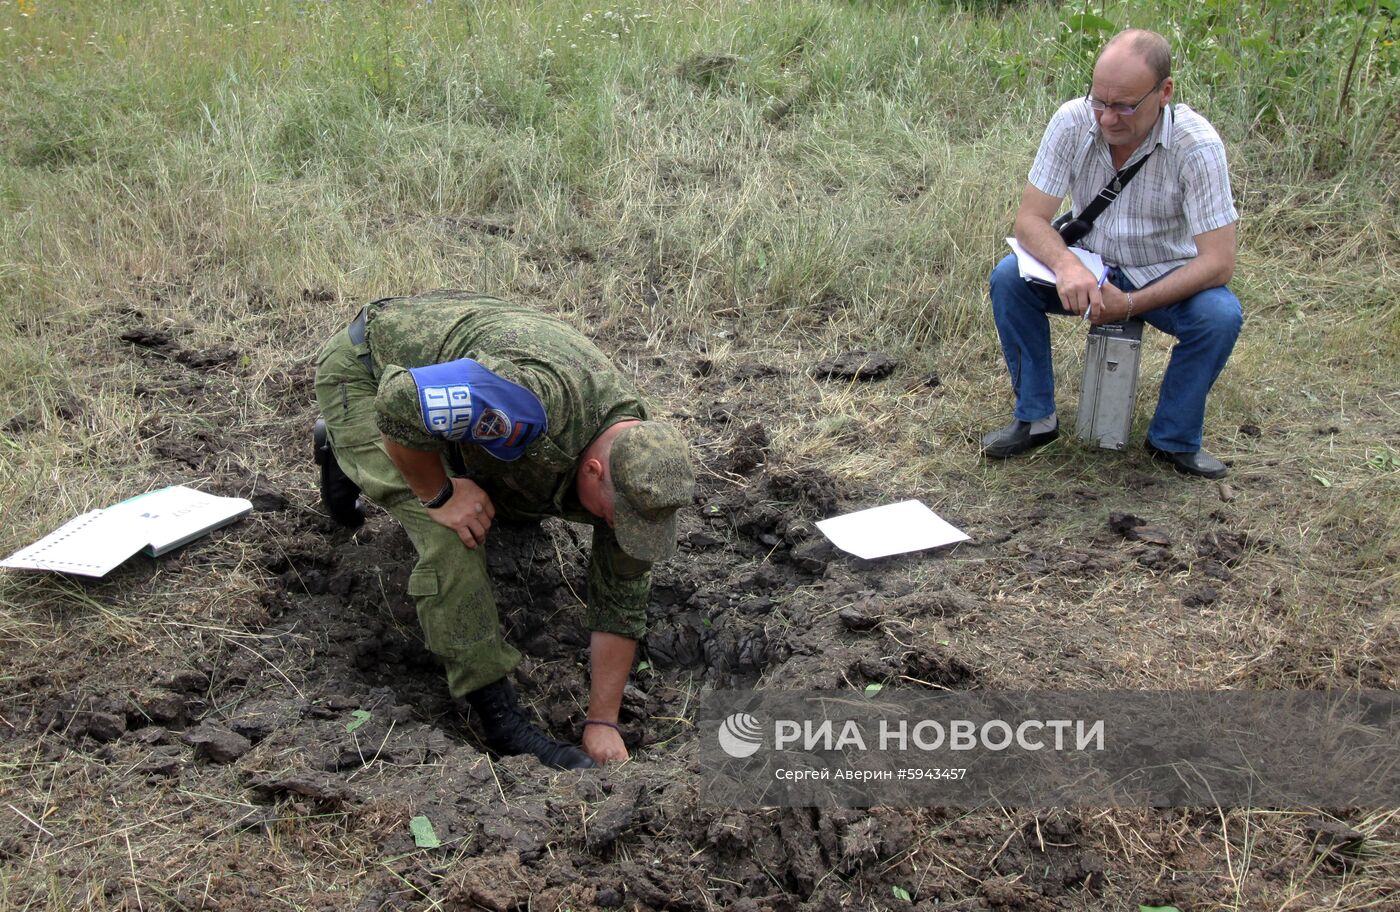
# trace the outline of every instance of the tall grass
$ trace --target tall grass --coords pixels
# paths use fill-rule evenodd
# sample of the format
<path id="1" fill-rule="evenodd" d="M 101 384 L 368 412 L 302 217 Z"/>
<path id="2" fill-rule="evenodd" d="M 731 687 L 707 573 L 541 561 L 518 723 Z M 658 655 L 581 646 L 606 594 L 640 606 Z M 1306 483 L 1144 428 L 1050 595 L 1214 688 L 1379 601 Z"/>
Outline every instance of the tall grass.
<path id="1" fill-rule="evenodd" d="M 812 350 L 853 340 L 890 347 L 919 363 L 986 372 L 985 403 L 1002 400 L 983 291 L 1045 118 L 1062 99 L 1083 91 L 1095 48 L 1116 27 L 1156 26 L 1175 40 L 1179 94 L 1212 117 L 1230 145 L 1244 226 L 1240 289 L 1251 312 L 1334 319 L 1333 342 L 1365 337 L 1393 356 L 1400 338 L 1395 312 L 1397 47 L 1393 4 L 1186 1 L 1159 3 L 666 3 L 319 2 L 295 0 L 83 3 L 37 0 L 0 9 L 0 293 L 5 301 L 0 356 L 16 367 L 0 380 L 7 439 L 29 453 L 72 453 L 52 402 L 63 397 L 93 405 L 91 422 L 119 421 L 128 380 L 109 360 L 123 307 L 246 347 L 258 363 L 294 364 L 358 300 L 447 284 L 488 288 L 603 327 L 639 319 L 649 337 L 684 346 L 721 326 L 776 351 Z M 49 458 L 7 448 L 5 509 L 34 504 Z M 123 447 L 90 453 L 95 475 L 118 472 L 134 454 Z M 43 506 L 7 524 L 6 538 L 54 518 Z M 329 289 L 342 304 L 333 315 L 302 292 Z"/>

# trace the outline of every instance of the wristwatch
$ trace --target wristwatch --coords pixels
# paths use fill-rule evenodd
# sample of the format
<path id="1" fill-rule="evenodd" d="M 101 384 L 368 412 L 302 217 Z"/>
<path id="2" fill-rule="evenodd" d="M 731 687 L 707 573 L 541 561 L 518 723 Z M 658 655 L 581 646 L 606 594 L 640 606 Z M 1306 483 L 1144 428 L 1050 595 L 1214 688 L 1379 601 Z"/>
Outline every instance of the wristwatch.
<path id="1" fill-rule="evenodd" d="M 426 500 L 420 498 L 419 502 L 425 509 L 433 509 L 440 508 L 450 500 L 455 490 L 452 478 L 448 477 L 443 486 L 435 496 Z"/>

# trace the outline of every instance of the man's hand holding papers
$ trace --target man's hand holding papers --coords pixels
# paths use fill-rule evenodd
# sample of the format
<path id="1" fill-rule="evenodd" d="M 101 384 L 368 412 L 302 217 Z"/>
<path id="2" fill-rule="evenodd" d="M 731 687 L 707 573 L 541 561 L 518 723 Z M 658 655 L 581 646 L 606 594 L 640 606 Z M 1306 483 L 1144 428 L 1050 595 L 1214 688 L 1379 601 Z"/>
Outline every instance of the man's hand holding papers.
<path id="1" fill-rule="evenodd" d="M 1017 263 L 1020 274 L 1025 280 L 1051 286 L 1057 285 L 1055 273 L 1051 268 L 1028 252 L 1013 238 L 1007 236 L 1006 240 L 1017 258 Z M 1100 254 L 1078 247 L 1068 248 L 1095 278 L 1099 285 L 1103 285 L 1107 277 L 1107 267 Z"/>

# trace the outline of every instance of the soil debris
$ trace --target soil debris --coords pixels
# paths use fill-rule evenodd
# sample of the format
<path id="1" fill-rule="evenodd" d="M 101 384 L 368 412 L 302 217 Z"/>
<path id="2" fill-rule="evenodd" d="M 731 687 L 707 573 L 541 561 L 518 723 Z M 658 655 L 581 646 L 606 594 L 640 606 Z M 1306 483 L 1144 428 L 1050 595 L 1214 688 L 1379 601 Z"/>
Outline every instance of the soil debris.
<path id="1" fill-rule="evenodd" d="M 254 795 L 264 801 L 272 801 L 278 797 L 288 795 L 305 797 L 331 804 L 345 803 L 354 800 L 354 793 L 345 783 L 326 773 L 310 771 L 301 771 L 267 777 L 253 781 L 249 787 Z"/>
<path id="2" fill-rule="evenodd" d="M 1147 525 L 1147 521 L 1131 513 L 1113 512 L 1109 516 L 1108 523 L 1110 530 L 1131 541 L 1138 541 L 1162 547 L 1169 547 L 1171 543 L 1170 535 L 1163 529 Z"/>
<path id="3" fill-rule="evenodd" d="M 876 609 L 868 600 L 857 605 L 849 606 L 841 610 L 837 617 L 844 628 L 853 632 L 865 632 L 875 629 L 880 623 L 880 617 L 878 613 L 873 613 Z"/>
<path id="4" fill-rule="evenodd" d="M 854 350 L 820 361 L 813 369 L 813 375 L 820 379 L 867 381 L 881 380 L 891 375 L 898 365 L 896 361 L 886 354 L 876 351 Z"/>
<path id="5" fill-rule="evenodd" d="M 589 850 L 596 854 L 613 845 L 632 824 L 638 814 L 645 791 L 645 783 L 639 781 L 630 784 L 607 798 L 588 820 L 586 841 Z"/>
<path id="6" fill-rule="evenodd" d="M 465 909 L 485 909 L 491 912 L 507 912 L 524 907 L 527 902 L 543 888 L 543 883 L 522 866 L 518 853 L 508 851 L 488 856 L 466 859 L 451 877 L 448 895 L 449 907 Z"/>
<path id="7" fill-rule="evenodd" d="M 938 372 L 934 371 L 909 383 L 905 388 L 910 392 L 933 392 L 939 390 L 942 385 L 942 381 Z"/>
<path id="8" fill-rule="evenodd" d="M 196 757 L 215 763 L 229 763 L 241 757 L 252 748 L 251 742 L 246 738 L 214 722 L 207 721 L 183 736 L 184 741 L 194 747 Z"/>
<path id="9" fill-rule="evenodd" d="M 259 493 L 251 495 L 249 499 L 255 512 L 280 512 L 289 509 L 290 503 L 285 495 L 277 491 L 265 490 Z"/>
<path id="10" fill-rule="evenodd" d="M 1315 817 L 1303 822 L 1303 836 L 1309 841 L 1312 854 L 1345 870 L 1359 866 L 1366 843 L 1366 835 L 1337 820 Z"/>
<path id="11" fill-rule="evenodd" d="M 728 459 L 727 470 L 733 474 L 745 476 L 749 475 L 764 464 L 769 452 L 770 440 L 766 430 L 761 422 L 754 422 L 741 429 L 732 443 Z"/>
<path id="12" fill-rule="evenodd" d="M 746 362 L 738 365 L 731 372 L 732 378 L 737 381 L 748 381 L 761 380 L 784 376 L 786 372 L 782 369 L 773 365 L 759 362 Z"/>
<path id="13" fill-rule="evenodd" d="M 1247 548 L 1254 544 L 1246 534 L 1227 530 L 1217 530 L 1207 534 L 1197 543 L 1197 552 L 1201 557 L 1212 558 L 1229 568 L 1238 565 L 1243 558 Z"/>
<path id="14" fill-rule="evenodd" d="M 240 351 L 230 347 L 216 346 L 206 349 L 183 349 L 177 352 L 174 357 L 177 362 L 196 370 L 224 365 L 239 359 Z"/>
<path id="15" fill-rule="evenodd" d="M 127 720 L 124 714 L 100 712 L 94 712 L 89 715 L 87 721 L 87 735 L 96 741 L 105 743 L 116 740 L 127 732 Z"/>
<path id="16" fill-rule="evenodd" d="M 172 777 L 177 776 L 186 764 L 182 750 L 173 747 L 163 746 L 153 750 L 148 757 L 135 765 L 134 771 L 143 775 L 151 777 Z"/>
<path id="17" fill-rule="evenodd" d="M 795 567 L 809 574 L 818 575 L 824 573 L 830 561 L 837 557 L 837 550 L 824 536 L 803 542 L 792 549 L 790 553 L 790 559 Z"/>
<path id="18" fill-rule="evenodd" d="M 697 692 L 728 687 L 972 689 L 1044 681 L 1048 655 L 1062 655 L 1091 674 L 1112 676 L 1114 658 L 1097 659 L 1103 640 L 1045 609 L 1129 572 L 1158 589 L 1162 623 L 1213 616 L 1250 570 L 1233 570 L 1271 547 L 1226 506 L 1183 523 L 1164 501 L 1161 480 L 1127 473 L 1125 485 L 1152 521 L 1124 511 L 1087 535 L 1066 536 L 1061 520 L 1102 515 L 1114 495 L 1089 488 L 1042 493 L 987 520 L 1010 529 L 1005 536 L 979 535 L 977 561 L 961 567 L 912 557 L 900 565 L 847 559 L 819 532 L 816 521 L 876 498 L 875 484 L 832 476 L 816 458 L 793 462 L 773 443 L 784 416 L 770 399 L 789 375 L 755 361 L 699 360 L 695 371 L 726 392 L 688 404 L 689 431 L 703 465 L 696 509 L 681 515 L 681 558 L 654 568 L 640 665 L 624 692 L 619 722 L 638 763 L 570 779 L 518 757 L 490 758 L 442 688 L 442 670 L 423 645 L 408 584 L 415 554 L 404 531 L 378 510 L 351 537 L 314 511 L 315 474 L 294 428 L 308 426 L 309 366 L 288 367 L 263 383 L 288 411 L 282 463 L 253 461 L 235 423 L 217 437 L 190 417 L 252 377 L 209 377 L 186 367 L 235 357 L 177 358 L 189 330 L 144 328 L 127 342 L 160 354 L 141 358 L 135 390 L 158 412 L 140 426 L 140 439 L 174 478 L 205 472 L 219 492 L 249 497 L 257 509 L 225 566 L 246 569 L 248 585 L 209 605 L 209 626 L 169 628 L 189 637 L 149 662 L 68 698 L 32 671 L 14 679 L 16 711 L 0 716 L 0 735 L 54 764 L 72 757 L 123 801 L 197 792 L 219 797 L 193 802 L 226 837 L 216 848 L 295 830 L 330 846 L 343 839 L 391 861 L 364 884 L 349 908 L 557 908 L 834 910 L 903 889 L 929 908 L 1010 909 L 1117 907 L 1133 868 L 1099 847 L 1107 831 L 1067 813 L 1015 817 L 923 809 L 716 811 L 698 793 L 690 712 Z M 572 525 L 495 523 L 487 556 L 505 634 L 526 656 L 515 677 L 522 701 L 553 737 L 578 740 L 587 684 L 588 535 Z M 1294 824 L 1295 853 L 1328 872 L 1352 863 L 1347 837 L 1313 854 Z M 1384 682 L 1388 645 L 1354 660 L 1355 680 Z M 1047 641 L 999 624 L 1031 604 L 1038 624 L 1060 632 Z M 407 820 L 428 815 L 444 847 L 416 852 Z M 129 578 L 127 584 L 187 591 L 178 559 L 168 573 Z M 1174 886 L 1178 905 L 1210 906 L 1211 886 Z M 931 842 L 959 867 L 924 871 L 915 860 Z M 1315 665 L 1313 644 L 1279 660 L 1279 675 Z M 264 896 L 286 878 L 270 869 L 239 882 Z M 220 898 L 222 908 L 256 907 L 254 894 L 236 891 Z M 206 545 L 184 553 L 201 560 L 219 549 Z M 94 588 L 95 600 L 123 593 Z M 870 361 L 847 363 L 857 377 Z"/>
<path id="19" fill-rule="evenodd" d="M 1193 589 L 1183 596 L 1182 605 L 1187 608 L 1205 607 L 1214 603 L 1219 597 L 1218 591 L 1210 586 L 1204 585 Z"/>
<path id="20" fill-rule="evenodd" d="M 119 339 L 138 347 L 159 350 L 165 350 L 173 345 L 173 337 L 169 331 L 156 329 L 150 327 L 138 326 L 124 332 L 120 335 Z"/>

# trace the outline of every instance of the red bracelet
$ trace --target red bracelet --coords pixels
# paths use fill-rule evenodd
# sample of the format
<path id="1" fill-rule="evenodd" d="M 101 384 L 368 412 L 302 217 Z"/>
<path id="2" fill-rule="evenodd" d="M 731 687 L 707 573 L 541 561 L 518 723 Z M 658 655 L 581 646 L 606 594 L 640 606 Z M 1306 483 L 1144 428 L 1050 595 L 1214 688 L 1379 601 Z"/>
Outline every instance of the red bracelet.
<path id="1" fill-rule="evenodd" d="M 590 719 L 586 719 L 583 723 L 583 727 L 586 727 L 590 725 L 600 725 L 612 728 L 621 735 L 622 731 L 619 725 L 616 723 L 604 720 Z"/>

